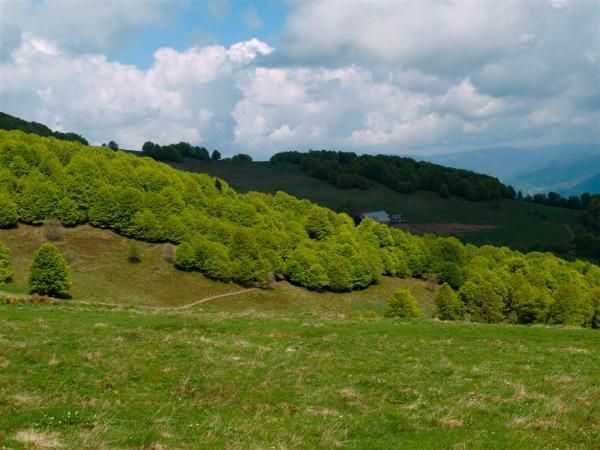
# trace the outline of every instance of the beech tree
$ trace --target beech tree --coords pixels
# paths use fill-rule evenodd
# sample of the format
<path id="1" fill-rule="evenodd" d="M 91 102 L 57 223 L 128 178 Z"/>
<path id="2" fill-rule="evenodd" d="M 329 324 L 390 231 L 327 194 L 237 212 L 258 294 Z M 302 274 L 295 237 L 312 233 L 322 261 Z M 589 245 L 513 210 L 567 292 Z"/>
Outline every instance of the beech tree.
<path id="1" fill-rule="evenodd" d="M 34 255 L 33 261 L 29 271 L 29 282 L 32 293 L 56 296 L 60 297 L 67 296 L 72 283 L 67 264 L 57 247 L 49 243 L 43 243 L 37 250 Z"/>
<path id="2" fill-rule="evenodd" d="M 454 290 L 445 282 L 438 290 L 436 294 L 435 301 L 436 308 L 435 315 L 442 320 L 458 320 L 462 318 L 464 311 L 464 305 Z"/>
<path id="3" fill-rule="evenodd" d="M 403 318 L 417 318 L 423 315 L 419 308 L 415 297 L 406 289 L 398 289 L 393 294 L 389 300 L 385 313 L 386 317 Z"/>
<path id="4" fill-rule="evenodd" d="M 0 192 L 0 228 L 5 228 L 12 227 L 16 225 L 18 220 L 17 207 L 16 203 L 12 199 L 9 195 L 4 193 Z"/>

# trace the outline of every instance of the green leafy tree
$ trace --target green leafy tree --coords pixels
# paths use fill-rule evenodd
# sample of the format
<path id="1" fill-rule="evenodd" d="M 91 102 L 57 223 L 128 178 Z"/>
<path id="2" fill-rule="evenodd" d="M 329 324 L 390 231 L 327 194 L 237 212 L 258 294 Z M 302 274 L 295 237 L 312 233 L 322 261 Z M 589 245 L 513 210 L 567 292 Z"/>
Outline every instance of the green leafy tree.
<path id="1" fill-rule="evenodd" d="M 533 285 L 529 283 L 521 274 L 512 279 L 511 287 L 509 297 L 509 309 L 516 314 L 518 322 L 523 324 L 536 323 L 543 323 L 547 322 L 551 307 L 554 301 L 552 297 L 546 288 Z"/>
<path id="2" fill-rule="evenodd" d="M 579 286 L 574 283 L 569 283 L 559 287 L 554 294 L 554 303 L 551 314 L 553 323 L 583 326 L 590 322 L 594 314 L 594 309 L 589 297 L 587 297 Z"/>
<path id="3" fill-rule="evenodd" d="M 62 297 L 67 295 L 72 284 L 67 264 L 57 247 L 49 243 L 43 243 L 37 250 L 34 255 L 33 261 L 29 273 L 29 281 L 31 288 L 31 292 L 35 293 Z"/>
<path id="4" fill-rule="evenodd" d="M 415 297 L 406 289 L 398 289 L 393 294 L 389 300 L 385 313 L 386 317 L 403 318 L 417 318 L 423 315 L 419 308 Z"/>
<path id="5" fill-rule="evenodd" d="M 0 192 L 0 228 L 7 228 L 12 227 L 16 225 L 18 220 L 17 207 L 16 203 L 12 199 L 9 195 L 4 193 Z"/>
<path id="6" fill-rule="evenodd" d="M 211 154 L 211 159 L 215 161 L 216 161 L 220 160 L 222 156 L 220 152 L 219 151 L 215 149 Z"/>
<path id="7" fill-rule="evenodd" d="M 307 217 L 305 227 L 306 231 L 311 238 L 320 240 L 325 238 L 333 232 L 333 227 L 329 219 L 327 209 L 314 206 Z"/>
<path id="8" fill-rule="evenodd" d="M 0 241 L 0 284 L 10 281 L 13 275 L 12 265 L 12 261 L 10 253 L 7 247 L 5 247 Z"/>
<path id="9" fill-rule="evenodd" d="M 197 269 L 196 265 L 194 248 L 191 243 L 187 242 L 183 242 L 177 247 L 175 257 L 175 265 L 178 269 L 187 271 L 191 271 Z"/>
<path id="10" fill-rule="evenodd" d="M 86 215 L 84 211 L 80 209 L 78 205 L 75 201 L 68 197 L 63 197 L 59 202 L 57 206 L 57 217 L 64 227 L 72 227 L 84 223 L 86 219 Z"/>
<path id="11" fill-rule="evenodd" d="M 154 214 L 149 209 L 144 209 L 134 215 L 130 226 L 128 230 L 132 235 L 138 238 L 149 241 L 157 241 L 161 239 L 162 233 L 162 229 L 160 223 Z"/>
<path id="12" fill-rule="evenodd" d="M 455 291 L 445 282 L 438 290 L 435 298 L 436 312 L 436 316 L 442 320 L 457 320 L 461 319 L 464 313 L 464 305 Z"/>
<path id="13" fill-rule="evenodd" d="M 461 288 L 458 295 L 465 305 L 466 310 L 470 315 L 472 320 L 476 322 L 495 323 L 499 322 L 503 319 L 504 305 L 502 297 L 496 292 L 491 284 L 485 282 L 477 284 L 471 281 L 467 281 Z"/>

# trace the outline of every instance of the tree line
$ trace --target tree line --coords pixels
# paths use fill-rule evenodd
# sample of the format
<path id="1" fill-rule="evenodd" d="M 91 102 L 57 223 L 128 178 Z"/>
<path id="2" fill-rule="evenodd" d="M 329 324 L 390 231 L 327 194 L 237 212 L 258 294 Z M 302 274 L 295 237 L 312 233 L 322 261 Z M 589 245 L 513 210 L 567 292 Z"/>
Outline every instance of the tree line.
<path id="1" fill-rule="evenodd" d="M 547 253 L 534 252 L 526 254 L 505 248 L 466 245 L 454 238 L 441 238 L 431 235 L 420 237 L 366 219 L 356 226 L 350 217 L 280 192 L 273 195 L 254 192 L 239 195 L 223 180 L 206 175 L 179 171 L 158 162 L 126 153 L 12 131 L 0 131 L 0 226 L 9 227 L 21 222 L 35 224 L 57 217 L 66 227 L 86 223 L 134 238 L 154 242 L 170 242 L 177 245 L 174 263 L 179 270 L 196 271 L 210 278 L 247 285 L 261 285 L 273 279 L 286 279 L 295 284 L 314 290 L 348 291 L 367 287 L 385 276 L 433 279 L 448 286 L 443 291 L 453 306 L 444 318 L 470 317 L 473 321 L 494 322 L 509 320 L 518 323 L 564 323 L 583 326 L 597 326 L 600 294 L 600 267 L 585 261 L 569 262 Z"/>
<path id="2" fill-rule="evenodd" d="M 496 178 L 465 170 L 446 167 L 405 157 L 386 155 L 358 155 L 354 153 L 323 150 L 312 150 L 308 152 L 287 151 L 275 154 L 270 161 L 275 164 L 286 162 L 300 165 L 309 175 L 329 182 L 341 188 L 351 188 L 368 189 L 371 181 L 379 182 L 401 193 L 409 193 L 419 190 L 429 190 L 437 192 L 443 197 L 458 195 L 470 200 L 489 200 L 505 198 L 514 199 L 517 194 L 512 187 L 504 185 Z"/>
<path id="3" fill-rule="evenodd" d="M 33 133 L 41 136 L 52 137 L 63 140 L 80 142 L 85 145 L 88 145 L 88 141 L 80 135 L 72 132 L 60 132 L 52 130 L 43 124 L 31 121 L 26 121 L 17 117 L 12 116 L 6 113 L 0 112 L 0 129 L 5 130 L 20 130 L 29 133 Z"/>

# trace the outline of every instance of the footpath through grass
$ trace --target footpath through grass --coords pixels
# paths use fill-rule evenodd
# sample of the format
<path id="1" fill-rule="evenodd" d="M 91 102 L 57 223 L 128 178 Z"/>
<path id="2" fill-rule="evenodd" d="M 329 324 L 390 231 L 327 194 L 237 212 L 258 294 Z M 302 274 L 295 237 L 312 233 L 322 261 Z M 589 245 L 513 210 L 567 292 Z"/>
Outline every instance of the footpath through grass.
<path id="1" fill-rule="evenodd" d="M 305 312 L 275 315 L 264 312 L 237 313 L 196 310 L 173 312 L 145 308 L 93 306 L 69 302 L 58 305 L 0 305 L 0 446 L 16 449 L 44 447 L 111 449 L 130 448 L 177 449 L 216 448 L 369 448 L 588 449 L 597 447 L 600 437 L 600 334 L 595 330 L 480 325 L 426 321 L 404 323 L 386 319 L 348 319 Z"/>

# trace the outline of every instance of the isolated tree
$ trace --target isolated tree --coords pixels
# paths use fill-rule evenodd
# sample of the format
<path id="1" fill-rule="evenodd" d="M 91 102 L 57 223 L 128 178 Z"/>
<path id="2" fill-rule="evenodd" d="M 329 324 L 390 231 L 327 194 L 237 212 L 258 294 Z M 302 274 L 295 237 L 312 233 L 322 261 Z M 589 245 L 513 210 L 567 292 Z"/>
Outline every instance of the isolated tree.
<path id="1" fill-rule="evenodd" d="M 386 317 L 403 318 L 417 318 L 423 315 L 418 306 L 416 298 L 406 289 L 398 289 L 393 294 L 389 300 L 385 313 Z"/>
<path id="2" fill-rule="evenodd" d="M 9 251 L 7 247 L 5 247 L 0 241 L 0 284 L 4 283 L 8 281 L 12 278 L 13 274 L 12 267 L 12 259 Z"/>
<path id="3" fill-rule="evenodd" d="M 241 154 L 234 155 L 231 159 L 232 161 L 241 162 L 252 162 L 253 160 L 251 156 L 247 154 L 239 153 Z"/>
<path id="4" fill-rule="evenodd" d="M 18 218 L 17 210 L 17 206 L 15 202 L 6 194 L 0 192 L 0 228 L 5 228 L 12 227 L 17 224 Z"/>
<path id="5" fill-rule="evenodd" d="M 29 281 L 32 293 L 56 296 L 64 296 L 68 295 L 68 291 L 72 284 L 67 264 L 57 247 L 49 243 L 43 243 L 37 250 L 34 255 L 33 261 L 29 273 Z"/>
<path id="6" fill-rule="evenodd" d="M 436 316 L 442 320 L 458 320 L 462 318 L 464 311 L 464 306 L 457 294 L 447 283 L 444 283 L 437 292 L 435 298 L 436 312 Z"/>
<path id="7" fill-rule="evenodd" d="M 108 148 L 115 151 L 119 149 L 119 145 L 113 140 L 111 140 L 108 144 Z"/>
<path id="8" fill-rule="evenodd" d="M 216 161 L 220 160 L 222 156 L 220 152 L 216 149 L 211 153 L 211 159 L 215 161 Z"/>

